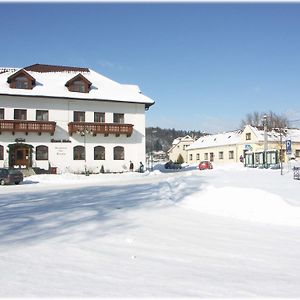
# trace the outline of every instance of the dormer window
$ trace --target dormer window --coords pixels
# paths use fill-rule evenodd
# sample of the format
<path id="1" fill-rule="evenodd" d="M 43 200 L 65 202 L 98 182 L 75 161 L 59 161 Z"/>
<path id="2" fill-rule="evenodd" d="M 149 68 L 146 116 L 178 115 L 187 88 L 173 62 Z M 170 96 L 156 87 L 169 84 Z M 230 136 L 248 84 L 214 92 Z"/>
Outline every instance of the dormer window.
<path id="1" fill-rule="evenodd" d="M 7 81 L 10 85 L 10 88 L 21 89 L 31 89 L 34 87 L 35 83 L 35 79 L 24 70 L 22 69 L 10 76 Z"/>
<path id="2" fill-rule="evenodd" d="M 82 75 L 80 73 L 73 78 L 68 81 L 65 85 L 68 89 L 69 91 L 73 92 L 88 93 L 92 84 L 91 82 Z"/>
<path id="3" fill-rule="evenodd" d="M 29 83 L 28 79 L 24 76 L 20 76 L 15 78 L 16 86 L 17 89 L 28 89 L 29 87 Z"/>
<path id="4" fill-rule="evenodd" d="M 86 92 L 86 88 L 84 82 L 80 81 L 74 81 L 73 84 L 72 91 L 77 92 Z"/>

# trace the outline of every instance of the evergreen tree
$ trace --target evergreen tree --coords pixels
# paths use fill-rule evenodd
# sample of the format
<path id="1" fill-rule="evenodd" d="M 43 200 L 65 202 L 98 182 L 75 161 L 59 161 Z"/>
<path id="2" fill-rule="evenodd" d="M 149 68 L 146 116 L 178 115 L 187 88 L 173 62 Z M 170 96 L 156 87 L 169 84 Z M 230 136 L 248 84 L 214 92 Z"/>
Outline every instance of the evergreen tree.
<path id="1" fill-rule="evenodd" d="M 177 163 L 180 164 L 184 163 L 184 160 L 181 154 L 180 153 L 177 159 Z"/>

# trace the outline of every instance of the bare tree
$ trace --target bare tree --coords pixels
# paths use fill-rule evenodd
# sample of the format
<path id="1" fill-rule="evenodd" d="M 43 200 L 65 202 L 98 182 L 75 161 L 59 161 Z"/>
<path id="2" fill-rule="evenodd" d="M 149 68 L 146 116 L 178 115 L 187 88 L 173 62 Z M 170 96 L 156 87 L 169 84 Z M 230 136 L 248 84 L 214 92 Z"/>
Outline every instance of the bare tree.
<path id="1" fill-rule="evenodd" d="M 265 114 L 267 117 L 267 123 L 268 129 L 275 128 L 281 128 L 288 127 L 289 123 L 287 117 L 283 115 L 279 115 L 275 113 L 272 111 L 266 112 L 262 112 L 260 113 L 256 111 L 255 111 L 251 113 L 247 113 L 244 119 L 242 119 L 241 123 L 241 127 L 243 127 L 248 124 L 248 125 L 255 126 L 255 127 L 262 126 L 262 121 Z"/>

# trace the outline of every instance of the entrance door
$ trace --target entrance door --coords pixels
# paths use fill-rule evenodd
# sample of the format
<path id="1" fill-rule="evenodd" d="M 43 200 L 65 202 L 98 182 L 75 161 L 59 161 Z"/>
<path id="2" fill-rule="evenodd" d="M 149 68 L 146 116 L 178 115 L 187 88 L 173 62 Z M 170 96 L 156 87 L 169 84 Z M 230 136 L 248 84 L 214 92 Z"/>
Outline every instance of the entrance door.
<path id="1" fill-rule="evenodd" d="M 23 148 L 15 149 L 14 153 L 15 155 L 15 165 L 22 165 L 28 167 L 29 151 L 28 146 L 26 149 L 25 147 Z"/>
<path id="2" fill-rule="evenodd" d="M 10 164 L 9 162 L 10 167 L 21 167 L 26 168 L 31 167 L 31 150 L 29 145 L 23 144 L 13 144 L 15 145 L 11 145 L 10 148 L 9 154 L 10 158 L 9 157 Z"/>

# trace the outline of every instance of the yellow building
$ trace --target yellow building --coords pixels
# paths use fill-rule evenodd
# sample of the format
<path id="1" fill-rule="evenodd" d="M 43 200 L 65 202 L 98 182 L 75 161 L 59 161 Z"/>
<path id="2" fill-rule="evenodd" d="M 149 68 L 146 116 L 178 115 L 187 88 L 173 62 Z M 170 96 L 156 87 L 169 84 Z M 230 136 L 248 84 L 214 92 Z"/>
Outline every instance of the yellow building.
<path id="1" fill-rule="evenodd" d="M 221 163 L 239 162 L 243 161 L 248 166 L 257 166 L 265 164 L 270 165 L 276 165 L 279 161 L 280 148 L 282 150 L 284 162 L 290 159 L 300 159 L 300 129 L 287 129 L 279 130 L 273 129 L 266 132 L 266 141 L 267 151 L 265 151 L 265 136 L 263 128 L 246 125 L 243 130 L 239 130 L 205 136 L 200 138 L 188 147 L 186 149 L 188 163 L 197 163 L 203 160 L 208 160 L 212 162 Z M 292 154 L 286 155 L 286 147 L 285 142 L 290 139 L 292 146 Z"/>
<path id="2" fill-rule="evenodd" d="M 179 155 L 182 155 L 184 162 L 188 162 L 186 148 L 192 144 L 193 144 L 195 140 L 191 137 L 188 135 L 184 136 L 186 137 L 179 137 L 174 140 L 171 147 L 168 151 L 168 158 L 174 162 L 178 160 Z"/>

